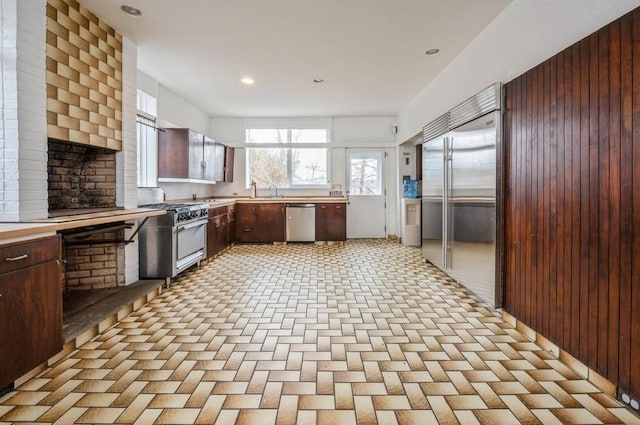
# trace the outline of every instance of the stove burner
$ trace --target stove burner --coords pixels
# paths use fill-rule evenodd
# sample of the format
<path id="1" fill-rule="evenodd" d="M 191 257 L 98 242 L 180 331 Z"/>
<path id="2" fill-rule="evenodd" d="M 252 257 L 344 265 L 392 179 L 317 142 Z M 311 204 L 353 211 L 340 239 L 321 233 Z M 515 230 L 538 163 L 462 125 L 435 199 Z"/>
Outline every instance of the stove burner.
<path id="1" fill-rule="evenodd" d="M 208 204 L 198 203 L 199 204 L 175 203 L 160 203 L 158 204 L 153 204 L 145 205 L 143 206 L 149 208 L 162 209 L 168 211 L 171 221 L 177 223 L 183 223 L 200 219 L 206 219 L 208 216 Z"/>

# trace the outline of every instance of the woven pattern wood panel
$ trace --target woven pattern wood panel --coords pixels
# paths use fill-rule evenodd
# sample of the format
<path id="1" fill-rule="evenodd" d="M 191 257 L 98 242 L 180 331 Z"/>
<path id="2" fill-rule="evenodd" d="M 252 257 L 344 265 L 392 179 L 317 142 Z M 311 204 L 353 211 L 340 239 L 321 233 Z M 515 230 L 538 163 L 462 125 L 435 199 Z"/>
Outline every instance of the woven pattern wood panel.
<path id="1" fill-rule="evenodd" d="M 75 0 L 47 0 L 47 111 L 48 137 L 78 143 L 118 150 L 122 148 L 122 36 Z"/>

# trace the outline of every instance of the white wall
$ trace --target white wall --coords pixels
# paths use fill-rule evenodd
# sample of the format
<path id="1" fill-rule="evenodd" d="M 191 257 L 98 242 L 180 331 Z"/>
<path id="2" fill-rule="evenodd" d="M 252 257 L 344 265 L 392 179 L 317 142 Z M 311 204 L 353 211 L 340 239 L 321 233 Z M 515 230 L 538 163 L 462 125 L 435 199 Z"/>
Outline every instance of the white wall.
<path id="1" fill-rule="evenodd" d="M 11 221 L 46 218 L 48 209 L 47 194 L 47 152 L 45 60 L 46 8 L 46 0 L 3 0 L 0 11 L 2 23 L 2 68 L 1 105 L 2 121 L 0 135 L 0 220 Z"/>
<path id="2" fill-rule="evenodd" d="M 158 82 L 153 79 L 147 75 L 137 70 L 137 89 L 141 90 L 147 94 L 152 96 L 157 99 L 158 97 L 158 86 L 159 86 Z"/>
<path id="3" fill-rule="evenodd" d="M 19 137 L 20 202 L 20 220 L 24 220 L 44 218 L 48 217 L 47 154 L 46 80 L 46 2 L 41 0 L 18 0 L 18 36 L 17 40 L 18 52 L 17 60 L 18 76 L 18 115 Z"/>
<path id="4" fill-rule="evenodd" d="M 215 117 L 210 120 L 210 131 L 212 135 L 217 141 L 227 145 L 236 147 L 244 145 L 244 128 L 245 126 L 243 118 L 217 118 Z"/>
<path id="5" fill-rule="evenodd" d="M 158 104 L 158 122 L 164 126 L 173 126 L 183 128 L 190 128 L 196 131 L 209 135 L 210 125 L 210 117 L 196 107 L 190 104 L 178 95 L 162 85 L 158 83 L 158 94 L 157 98 Z"/>
<path id="6" fill-rule="evenodd" d="M 0 221 L 17 221 L 19 217 L 19 185 L 18 152 L 19 148 L 18 137 L 17 90 L 17 69 L 16 65 L 17 51 L 17 33 L 18 21 L 16 0 L 3 1 L 0 10 L 0 18 L 2 22 L 0 29 L 0 41 L 2 49 L 2 76 L 0 80 L 1 100 L 0 111 L 3 117 L 0 124 Z"/>
<path id="7" fill-rule="evenodd" d="M 231 146 L 235 146 L 234 177 L 234 183 L 218 183 L 212 189 L 214 196 L 249 196 L 249 191 L 246 186 L 246 159 L 244 146 L 244 133 L 245 127 L 253 123 L 274 120 L 287 123 L 292 126 L 297 122 L 307 122 L 315 120 L 327 120 L 331 130 L 331 142 L 329 158 L 330 166 L 329 178 L 330 185 L 341 184 L 344 191 L 346 176 L 346 156 L 347 148 L 386 148 L 389 154 L 385 163 L 385 186 L 387 190 L 387 230 L 389 234 L 397 234 L 397 171 L 395 145 L 395 136 L 392 131 L 392 127 L 395 123 L 395 117 L 345 117 L 319 118 L 282 118 L 270 119 L 248 118 L 212 118 L 210 134 L 218 141 Z M 315 195 L 328 196 L 328 189 L 285 189 L 278 192 L 288 195 L 310 196 Z M 259 189 L 258 196 L 269 194 Z"/>
<path id="8" fill-rule="evenodd" d="M 122 128 L 123 140 L 122 151 L 116 153 L 117 181 L 117 205 L 127 208 L 135 208 L 137 204 L 137 134 L 136 121 L 137 99 L 137 46 L 129 39 L 123 38 L 122 70 L 123 80 L 123 102 L 122 107 L 123 111 Z M 124 268 L 123 283 L 127 285 L 138 280 L 139 276 L 138 247 L 138 238 L 136 237 L 133 242 L 124 246 L 124 257 L 119 259 L 119 275 Z M 129 239 L 135 230 L 138 223 L 134 221 L 134 228 L 125 230 L 125 239 Z"/>
<path id="9" fill-rule="evenodd" d="M 392 131 L 392 126 L 394 126 L 396 121 L 396 117 L 335 117 L 332 123 L 333 135 L 332 142 L 337 146 L 359 147 L 364 146 L 368 147 L 385 146 L 391 145 L 395 139 L 395 135 Z"/>
<path id="10" fill-rule="evenodd" d="M 189 128 L 210 136 L 210 117 L 194 106 L 144 73 L 137 72 L 138 81 L 137 88 L 156 98 L 158 107 L 157 116 L 157 126 L 164 127 Z M 158 186 L 165 192 L 167 200 L 184 199 L 191 198 L 194 194 L 198 197 L 208 197 L 212 195 L 214 184 L 174 183 L 159 183 Z"/>
<path id="11" fill-rule="evenodd" d="M 542 1 L 514 0 L 511 4 L 475 39 L 426 87 L 399 113 L 398 120 L 399 131 L 397 142 L 402 143 L 421 131 L 422 126 L 477 92 L 495 82 L 507 82 L 605 25 L 640 5 L 639 0 L 546 0 Z"/>

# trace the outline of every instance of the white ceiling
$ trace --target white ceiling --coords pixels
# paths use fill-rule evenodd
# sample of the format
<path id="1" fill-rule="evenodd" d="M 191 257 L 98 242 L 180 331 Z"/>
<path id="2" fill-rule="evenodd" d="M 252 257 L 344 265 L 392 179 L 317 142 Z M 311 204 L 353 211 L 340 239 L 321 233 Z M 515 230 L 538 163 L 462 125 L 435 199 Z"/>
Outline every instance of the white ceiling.
<path id="1" fill-rule="evenodd" d="M 79 0 L 82 4 L 138 45 L 138 69 L 208 114 L 214 116 L 392 116 L 413 99 L 511 0 L 182 0 Z M 120 11 L 121 4 L 128 4 L 142 10 L 143 17 L 133 18 Z M 245 86 L 239 80 L 247 75 L 255 79 L 254 86 Z M 441 53 L 431 56 L 425 55 L 425 50 L 438 47 Z M 312 83 L 313 78 L 324 78 L 323 84 Z"/>

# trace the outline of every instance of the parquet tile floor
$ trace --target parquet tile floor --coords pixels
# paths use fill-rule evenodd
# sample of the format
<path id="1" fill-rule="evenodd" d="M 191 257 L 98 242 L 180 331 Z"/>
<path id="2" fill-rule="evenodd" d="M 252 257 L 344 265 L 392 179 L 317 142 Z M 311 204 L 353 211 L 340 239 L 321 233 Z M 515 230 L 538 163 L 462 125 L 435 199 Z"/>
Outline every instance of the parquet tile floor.
<path id="1" fill-rule="evenodd" d="M 384 241 L 349 241 L 343 246 L 285 245 L 238 245 L 200 269 L 184 274 L 165 292 L 3 398 L 0 407 L 0 422 L 70 423 L 211 424 L 458 424 L 555 424 L 640 423 L 638 417 L 592 385 L 501 319 L 497 312 L 479 302 L 422 259 L 419 250 Z"/>

